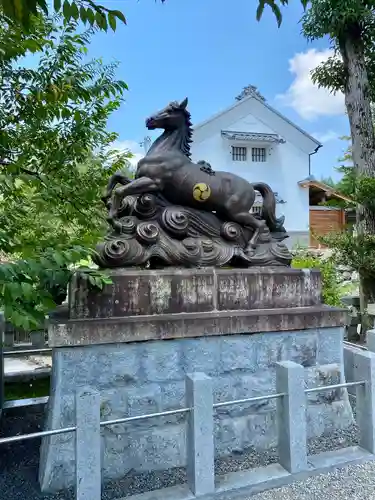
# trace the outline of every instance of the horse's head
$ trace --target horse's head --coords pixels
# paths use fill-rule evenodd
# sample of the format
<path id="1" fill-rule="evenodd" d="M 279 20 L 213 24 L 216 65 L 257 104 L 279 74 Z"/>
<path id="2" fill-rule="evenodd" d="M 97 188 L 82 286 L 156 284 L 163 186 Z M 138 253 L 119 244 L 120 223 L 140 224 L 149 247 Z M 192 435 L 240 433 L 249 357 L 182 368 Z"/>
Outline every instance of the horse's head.
<path id="1" fill-rule="evenodd" d="M 146 121 L 146 126 L 149 130 L 158 129 L 162 129 L 170 131 L 177 129 L 185 125 L 191 125 L 190 120 L 190 115 L 186 108 L 187 107 L 188 99 L 186 98 L 180 103 L 176 102 L 172 102 L 163 109 L 150 117 Z"/>

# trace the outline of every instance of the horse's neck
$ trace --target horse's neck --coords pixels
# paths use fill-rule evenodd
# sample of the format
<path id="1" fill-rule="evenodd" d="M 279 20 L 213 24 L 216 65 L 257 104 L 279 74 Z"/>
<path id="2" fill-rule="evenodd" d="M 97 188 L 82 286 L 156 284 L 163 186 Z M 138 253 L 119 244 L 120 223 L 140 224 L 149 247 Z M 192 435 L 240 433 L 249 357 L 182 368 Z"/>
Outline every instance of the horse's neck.
<path id="1" fill-rule="evenodd" d="M 150 148 L 147 155 L 157 155 L 163 153 L 170 150 L 179 151 L 187 155 L 189 154 L 189 150 L 186 150 L 186 138 L 185 136 L 186 132 L 179 129 L 171 131 L 164 131 L 162 135 L 157 139 L 155 141 Z"/>

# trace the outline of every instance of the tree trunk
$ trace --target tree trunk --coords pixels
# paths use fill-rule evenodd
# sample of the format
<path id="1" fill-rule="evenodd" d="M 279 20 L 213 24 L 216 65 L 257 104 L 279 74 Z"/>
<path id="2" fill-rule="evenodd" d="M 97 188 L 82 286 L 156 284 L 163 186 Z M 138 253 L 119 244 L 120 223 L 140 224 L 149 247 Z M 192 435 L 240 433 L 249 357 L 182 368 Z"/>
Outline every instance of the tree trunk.
<path id="1" fill-rule="evenodd" d="M 347 75 L 345 89 L 345 102 L 350 124 L 352 143 L 352 151 L 353 161 L 359 175 L 370 177 L 375 177 L 375 136 L 370 101 L 370 89 L 364 55 L 364 51 L 362 41 L 360 34 L 356 36 L 350 34 L 346 34 L 345 38 L 339 41 L 340 48 L 345 70 Z M 375 233 L 375 217 L 371 224 L 371 228 Z"/>
<path id="2" fill-rule="evenodd" d="M 374 125 L 370 103 L 370 90 L 360 27 L 354 25 L 338 40 L 346 74 L 345 95 L 345 103 L 349 119 L 352 141 L 352 152 L 353 162 L 356 169 L 357 177 L 375 177 L 375 138 Z M 375 280 L 360 274 L 361 286 L 360 292 L 362 321 L 362 336 L 364 335 L 369 323 L 366 312 L 367 304 L 374 300 L 375 290 Z M 357 210 L 357 233 L 375 234 L 375 214 L 359 204 Z"/>

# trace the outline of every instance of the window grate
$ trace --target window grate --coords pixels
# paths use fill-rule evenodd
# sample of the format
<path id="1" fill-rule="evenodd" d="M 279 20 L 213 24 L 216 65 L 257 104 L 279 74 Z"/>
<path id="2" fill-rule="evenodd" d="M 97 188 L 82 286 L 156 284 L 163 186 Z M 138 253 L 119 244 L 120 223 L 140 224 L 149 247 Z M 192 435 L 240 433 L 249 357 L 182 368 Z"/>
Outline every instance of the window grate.
<path id="1" fill-rule="evenodd" d="M 252 148 L 252 161 L 255 162 L 265 162 L 266 160 L 266 149 L 264 148 Z"/>
<path id="2" fill-rule="evenodd" d="M 246 147 L 242 147 L 232 146 L 232 160 L 235 161 L 246 161 L 247 159 L 247 149 Z"/>
<path id="3" fill-rule="evenodd" d="M 262 216 L 263 208 L 263 206 L 261 205 L 255 205 L 250 209 L 250 213 L 257 216 Z"/>

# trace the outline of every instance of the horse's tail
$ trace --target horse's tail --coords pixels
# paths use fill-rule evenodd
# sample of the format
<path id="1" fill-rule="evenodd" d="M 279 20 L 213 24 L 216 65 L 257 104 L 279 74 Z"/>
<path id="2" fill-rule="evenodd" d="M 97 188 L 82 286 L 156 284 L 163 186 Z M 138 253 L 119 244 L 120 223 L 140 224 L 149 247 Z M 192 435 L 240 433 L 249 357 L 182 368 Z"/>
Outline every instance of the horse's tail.
<path id="1" fill-rule="evenodd" d="M 264 183 L 251 183 L 252 186 L 255 190 L 259 191 L 263 199 L 263 206 L 262 215 L 266 222 L 271 232 L 282 232 L 286 230 L 283 226 L 285 219 L 284 215 L 279 218 L 276 217 L 276 199 L 275 195 L 270 186 Z"/>

